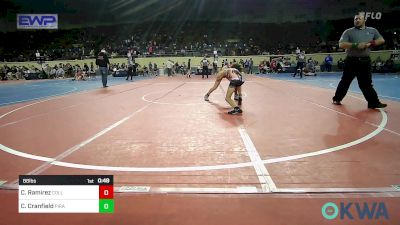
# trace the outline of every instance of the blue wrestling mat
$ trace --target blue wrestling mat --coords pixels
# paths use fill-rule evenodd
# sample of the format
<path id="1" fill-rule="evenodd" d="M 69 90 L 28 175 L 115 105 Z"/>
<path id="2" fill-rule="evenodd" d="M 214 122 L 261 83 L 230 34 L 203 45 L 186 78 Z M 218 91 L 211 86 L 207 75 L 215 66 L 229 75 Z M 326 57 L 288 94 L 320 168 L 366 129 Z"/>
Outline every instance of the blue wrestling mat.
<path id="1" fill-rule="evenodd" d="M 338 72 L 333 72 L 329 73 L 325 72 L 326 73 L 322 72 L 317 74 L 317 76 L 304 76 L 301 79 L 299 76 L 293 77 L 291 73 L 279 73 L 261 74 L 257 74 L 257 76 L 289 81 L 303 84 L 332 89 L 336 89 L 337 86 L 341 78 L 342 73 Z M 400 75 L 395 73 L 389 74 L 384 74 L 374 73 L 372 78 L 374 87 L 378 94 L 381 99 L 387 99 L 396 101 L 400 101 Z M 355 93 L 362 94 L 358 86 L 357 79 L 355 78 L 352 83 L 349 91 Z"/>
<path id="2" fill-rule="evenodd" d="M 83 81 L 72 81 L 72 78 L 65 79 L 59 80 L 37 80 L 32 82 L 10 83 L 6 83 L 0 84 L 0 106 L 35 100 L 50 97 L 68 94 L 78 92 L 102 88 L 101 76 L 97 76 L 96 78 Z M 109 76 L 107 85 L 110 86 L 117 85 L 140 80 L 147 79 L 152 77 L 144 77 L 140 76 L 136 77 L 131 81 L 126 81 L 124 77 L 115 77 Z"/>

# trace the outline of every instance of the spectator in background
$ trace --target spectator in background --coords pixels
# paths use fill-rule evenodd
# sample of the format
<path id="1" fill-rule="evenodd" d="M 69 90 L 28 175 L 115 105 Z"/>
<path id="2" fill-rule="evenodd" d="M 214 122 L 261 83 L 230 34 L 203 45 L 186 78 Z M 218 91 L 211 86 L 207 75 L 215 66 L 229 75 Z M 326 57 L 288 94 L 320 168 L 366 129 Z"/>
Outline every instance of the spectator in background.
<path id="1" fill-rule="evenodd" d="M 342 58 L 341 57 L 338 61 L 338 68 L 339 70 L 343 70 L 344 64 L 344 62 Z"/>
<path id="2" fill-rule="evenodd" d="M 153 69 L 155 76 L 158 76 L 159 71 L 158 70 L 158 66 L 155 62 L 153 65 Z"/>
<path id="3" fill-rule="evenodd" d="M 59 66 L 59 67 L 56 72 L 56 77 L 59 78 L 64 78 L 65 76 L 65 72 L 63 68 L 61 67 L 63 66 Z M 56 65 L 55 67 L 57 68 Z"/>
<path id="4" fill-rule="evenodd" d="M 276 73 L 278 68 L 277 67 L 277 63 L 275 59 L 273 59 L 270 64 L 270 70 L 275 73 L 275 71 Z"/>
<path id="5" fill-rule="evenodd" d="M 333 63 L 333 57 L 329 54 L 325 57 L 324 62 L 324 66 L 326 70 L 326 71 L 331 72 Z"/>
<path id="6" fill-rule="evenodd" d="M 188 68 L 186 75 L 188 79 L 189 78 L 191 77 L 191 60 L 189 57 L 188 62 L 187 66 Z"/>
<path id="7" fill-rule="evenodd" d="M 50 70 L 49 74 L 50 78 L 56 78 L 56 74 L 58 67 L 57 69 L 57 65 L 56 65 Z"/>
<path id="8" fill-rule="evenodd" d="M 174 64 L 173 61 L 172 62 L 169 58 L 166 63 L 167 71 L 168 76 L 172 76 L 172 69 Z"/>
<path id="9" fill-rule="evenodd" d="M 252 58 L 250 58 L 249 63 L 249 68 L 247 69 L 249 69 L 248 73 L 251 74 L 252 74 L 253 63 L 254 65 Z"/>
<path id="10" fill-rule="evenodd" d="M 180 69 L 180 66 L 178 62 L 177 61 L 174 65 L 174 69 L 173 70 L 175 74 L 178 74 Z"/>
<path id="11" fill-rule="evenodd" d="M 96 76 L 96 72 L 94 68 L 93 62 L 91 62 L 90 65 L 89 76 L 95 78 Z"/>
<path id="12" fill-rule="evenodd" d="M 301 51 L 299 47 L 296 47 L 296 49 L 295 54 L 298 55 L 302 52 Z"/>
<path id="13" fill-rule="evenodd" d="M 130 76 L 130 80 L 132 80 L 134 75 L 135 75 L 136 71 L 136 67 L 133 59 L 132 58 L 130 50 L 129 50 L 128 54 L 127 63 L 127 75 L 126 79 L 127 81 Z"/>
<path id="14" fill-rule="evenodd" d="M 153 64 L 150 62 L 149 61 L 148 67 L 149 75 L 153 75 Z"/>
<path id="15" fill-rule="evenodd" d="M 208 70 L 209 62 L 206 57 L 205 55 L 202 61 L 201 60 L 202 70 L 202 78 L 204 78 L 204 76 L 207 76 L 208 79 L 208 72 L 209 74 Z"/>
<path id="16" fill-rule="evenodd" d="M 264 74 L 268 71 L 266 71 L 264 62 L 260 62 L 259 67 L 258 65 L 259 71 L 260 74 Z"/>
<path id="17" fill-rule="evenodd" d="M 183 62 L 180 67 L 181 75 L 186 75 L 187 71 L 187 69 L 186 62 Z"/>
<path id="18" fill-rule="evenodd" d="M 242 59 L 240 62 L 244 68 L 245 73 L 249 73 L 249 61 L 247 58 L 243 63 Z"/>
<path id="19" fill-rule="evenodd" d="M 90 70 L 88 65 L 86 64 L 88 63 L 84 63 L 83 70 L 83 71 L 87 76 L 90 72 L 88 71 Z"/>
<path id="20" fill-rule="evenodd" d="M 66 65 L 67 77 L 73 77 L 74 75 L 73 69 L 71 64 L 67 63 Z"/>
<path id="21" fill-rule="evenodd" d="M 82 69 L 78 64 L 76 68 L 75 78 L 71 80 L 75 81 L 74 80 L 78 81 L 81 80 L 86 80 L 85 77 L 84 71 Z"/>
<path id="22" fill-rule="evenodd" d="M 393 61 L 392 57 L 388 59 L 385 63 L 385 67 L 384 71 L 390 73 L 394 72 L 393 69 L 394 65 L 394 61 Z"/>
<path id="23" fill-rule="evenodd" d="M 214 58 L 213 65 L 213 74 L 216 74 L 218 71 L 218 59 L 216 58 Z"/>
<path id="24" fill-rule="evenodd" d="M 295 74 L 294 72 L 293 76 L 294 78 L 299 70 L 300 79 L 301 78 L 303 77 L 303 69 L 306 61 L 305 52 L 306 51 L 301 51 L 296 57 L 297 61 L 297 65 L 295 70 Z"/>
<path id="25" fill-rule="evenodd" d="M 378 56 L 375 62 L 375 65 L 372 66 L 375 66 L 375 69 L 373 69 L 373 72 L 378 72 L 378 73 L 382 72 L 383 65 L 384 65 L 380 57 Z"/>
<path id="26" fill-rule="evenodd" d="M 223 60 L 223 62 L 221 68 L 225 66 L 228 66 L 229 64 L 227 59 Z"/>
<path id="27" fill-rule="evenodd" d="M 1 80 L 6 80 L 7 68 L 7 66 L 5 65 L 1 67 L 0 68 L 0 76 Z"/>
<path id="28" fill-rule="evenodd" d="M 96 59 L 96 64 L 99 68 L 102 78 L 102 80 L 103 88 L 108 87 L 107 84 L 108 67 L 110 64 L 108 57 L 106 53 L 105 49 L 102 49 L 100 53 L 98 55 Z"/>

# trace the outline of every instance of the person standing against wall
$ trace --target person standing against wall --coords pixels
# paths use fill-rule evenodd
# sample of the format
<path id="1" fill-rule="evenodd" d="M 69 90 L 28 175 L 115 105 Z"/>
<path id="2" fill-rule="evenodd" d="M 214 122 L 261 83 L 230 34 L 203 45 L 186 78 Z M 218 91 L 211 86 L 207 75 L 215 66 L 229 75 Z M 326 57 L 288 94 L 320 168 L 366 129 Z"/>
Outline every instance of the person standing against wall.
<path id="1" fill-rule="evenodd" d="M 329 54 L 325 57 L 324 61 L 324 65 L 325 69 L 327 72 L 331 72 L 333 63 L 333 57 Z"/>
<path id="2" fill-rule="evenodd" d="M 297 61 L 297 65 L 295 70 L 295 74 L 294 72 L 293 77 L 295 77 L 298 71 L 301 79 L 303 76 L 303 70 L 306 60 L 305 51 L 301 51 L 296 57 Z"/>
<path id="3" fill-rule="evenodd" d="M 110 63 L 107 55 L 105 49 L 102 49 L 100 53 L 98 55 L 96 59 L 96 64 L 99 68 L 100 73 L 102 77 L 102 83 L 104 88 L 107 87 L 107 83 L 108 67 Z"/>
<path id="4" fill-rule="evenodd" d="M 187 78 L 190 78 L 191 76 L 191 60 L 189 57 L 187 65 L 187 73 L 186 74 Z"/>
<path id="5" fill-rule="evenodd" d="M 208 79 L 208 72 L 209 74 L 208 70 L 209 62 L 206 57 L 205 55 L 202 61 L 201 60 L 202 70 L 202 78 L 204 78 L 204 76 L 207 76 Z"/>

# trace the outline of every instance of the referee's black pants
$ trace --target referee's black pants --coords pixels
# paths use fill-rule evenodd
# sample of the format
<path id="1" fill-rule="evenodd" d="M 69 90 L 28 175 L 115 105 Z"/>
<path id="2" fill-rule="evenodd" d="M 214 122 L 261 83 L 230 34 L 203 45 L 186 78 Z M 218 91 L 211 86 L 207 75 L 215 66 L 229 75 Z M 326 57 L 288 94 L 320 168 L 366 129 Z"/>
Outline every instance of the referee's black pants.
<path id="1" fill-rule="evenodd" d="M 202 69 L 202 77 L 203 79 L 205 75 L 206 75 L 208 79 L 208 66 L 203 66 Z"/>
<path id="2" fill-rule="evenodd" d="M 351 83 L 356 76 L 357 78 L 358 84 L 363 94 L 369 105 L 375 105 L 380 103 L 376 92 L 374 88 L 372 83 L 371 64 L 371 59 L 368 57 L 347 57 L 344 63 L 343 74 L 338 86 L 336 90 L 335 96 L 333 98 L 334 101 L 341 101 L 346 95 Z"/>

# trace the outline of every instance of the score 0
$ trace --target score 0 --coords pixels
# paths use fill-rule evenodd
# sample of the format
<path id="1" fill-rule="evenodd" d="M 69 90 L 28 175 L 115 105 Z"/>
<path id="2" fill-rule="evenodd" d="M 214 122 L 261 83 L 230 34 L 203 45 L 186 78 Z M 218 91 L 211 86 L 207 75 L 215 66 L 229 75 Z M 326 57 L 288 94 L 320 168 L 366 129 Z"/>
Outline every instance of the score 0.
<path id="1" fill-rule="evenodd" d="M 99 188 L 99 199 L 113 199 L 113 185 L 100 185 Z"/>
<path id="2" fill-rule="evenodd" d="M 113 213 L 114 211 L 113 189 L 113 185 L 100 185 L 99 188 L 99 212 L 102 213 Z"/>

